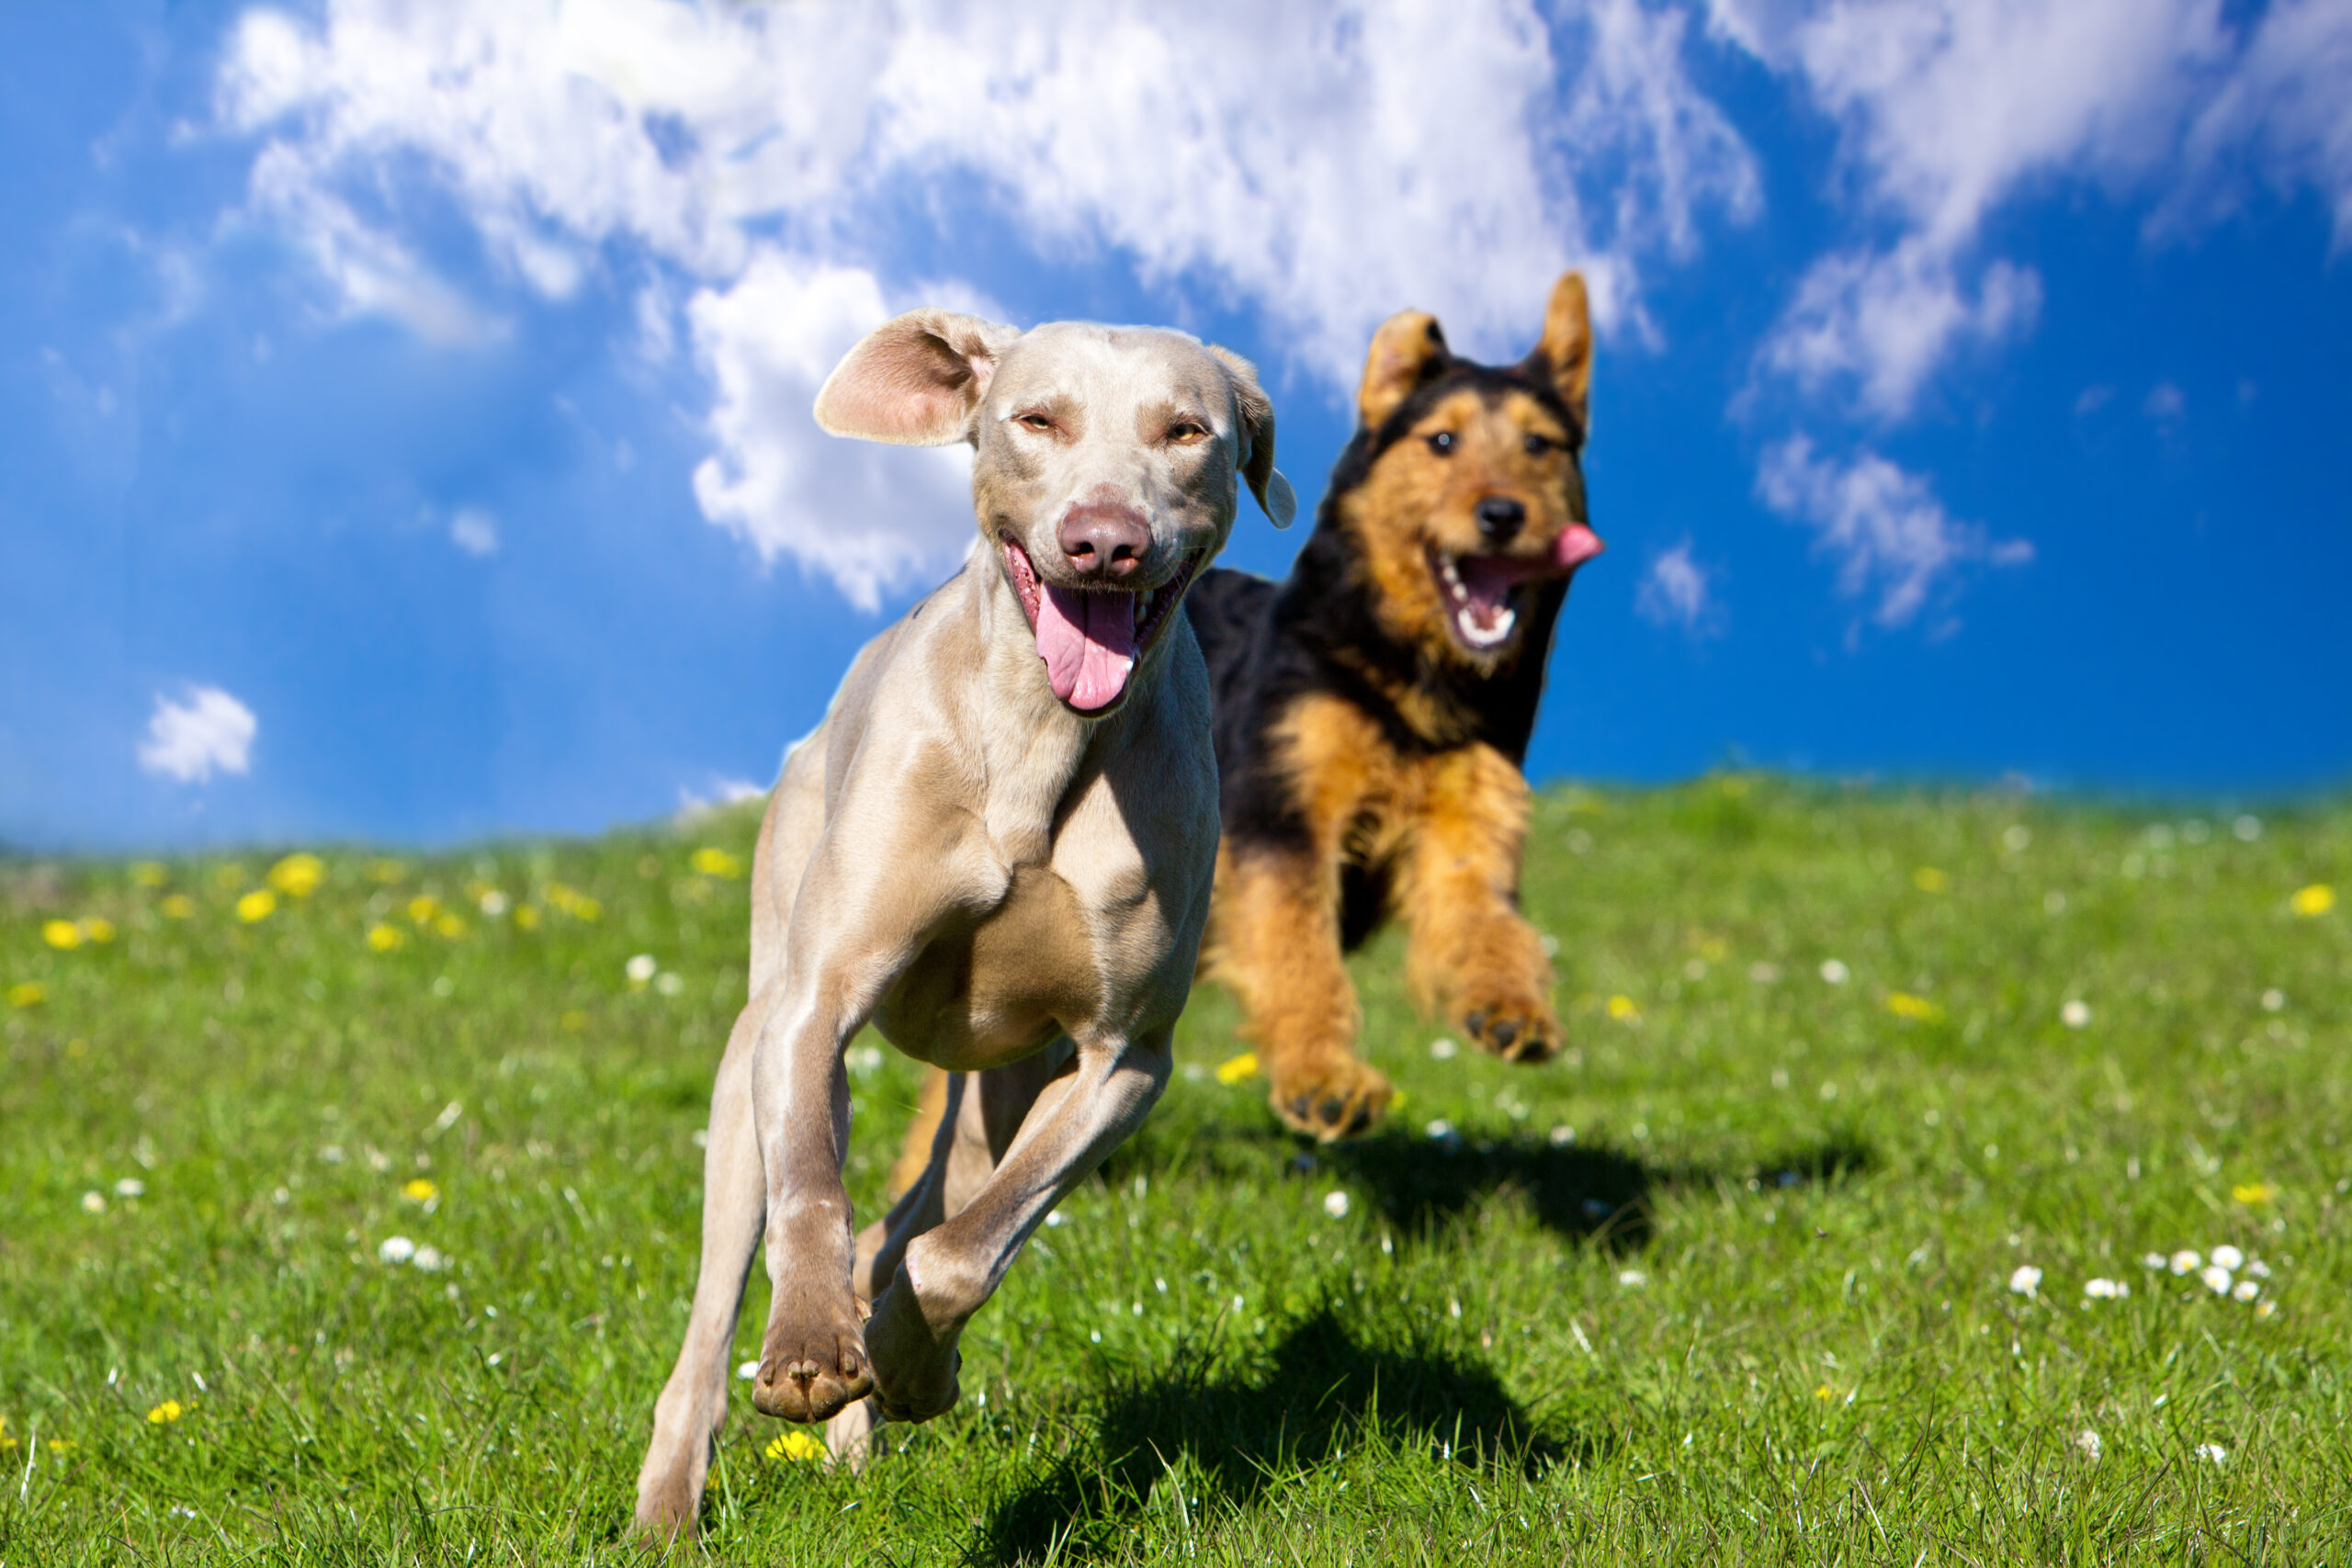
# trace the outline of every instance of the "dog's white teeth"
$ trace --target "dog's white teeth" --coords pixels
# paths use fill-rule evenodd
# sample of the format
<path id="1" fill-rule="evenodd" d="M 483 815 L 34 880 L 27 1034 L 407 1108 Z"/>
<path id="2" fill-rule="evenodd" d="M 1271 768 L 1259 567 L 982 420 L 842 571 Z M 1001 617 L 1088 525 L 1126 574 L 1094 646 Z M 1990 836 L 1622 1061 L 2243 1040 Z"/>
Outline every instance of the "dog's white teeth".
<path id="1" fill-rule="evenodd" d="M 1482 622 L 1476 606 L 1465 606 L 1457 616 L 1457 624 L 1465 640 L 1475 647 L 1483 649 L 1498 646 L 1507 640 L 1515 626 L 1516 612 L 1508 606 L 1498 608 L 1490 621 Z"/>
<path id="2" fill-rule="evenodd" d="M 1455 565 L 1452 558 L 1440 557 L 1440 565 L 1442 577 L 1447 585 L 1458 592 L 1463 591 L 1463 585 Z"/>

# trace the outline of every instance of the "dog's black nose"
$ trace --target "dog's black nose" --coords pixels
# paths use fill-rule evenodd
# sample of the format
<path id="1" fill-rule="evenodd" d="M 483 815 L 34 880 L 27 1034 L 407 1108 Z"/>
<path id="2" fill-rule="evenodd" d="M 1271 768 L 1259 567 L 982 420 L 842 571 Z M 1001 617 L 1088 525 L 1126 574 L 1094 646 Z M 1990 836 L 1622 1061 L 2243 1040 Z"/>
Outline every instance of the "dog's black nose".
<path id="1" fill-rule="evenodd" d="M 1153 544 L 1148 523 L 1137 510 L 1125 504 L 1093 502 L 1074 506 L 1063 518 L 1057 535 L 1069 570 L 1082 576 L 1124 581 L 1143 569 Z"/>
<path id="2" fill-rule="evenodd" d="M 1497 543 L 1507 542 L 1517 535 L 1524 525 L 1526 513 L 1524 504 L 1517 499 L 1498 496 L 1486 498 L 1477 503 L 1475 513 L 1479 531 L 1487 540 Z"/>

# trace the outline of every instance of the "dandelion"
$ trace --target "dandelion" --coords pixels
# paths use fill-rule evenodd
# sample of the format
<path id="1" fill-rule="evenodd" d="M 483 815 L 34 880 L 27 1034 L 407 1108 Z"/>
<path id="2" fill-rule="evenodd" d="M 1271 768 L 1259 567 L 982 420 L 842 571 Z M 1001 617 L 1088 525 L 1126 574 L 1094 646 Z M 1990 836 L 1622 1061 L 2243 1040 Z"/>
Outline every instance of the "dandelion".
<path id="1" fill-rule="evenodd" d="M 148 1411 L 145 1418 L 150 1425 L 162 1426 L 178 1422 L 186 1413 L 185 1407 L 177 1400 L 166 1399 Z"/>
<path id="2" fill-rule="evenodd" d="M 2086 1428 L 2076 1434 L 2073 1440 L 2075 1448 L 2092 1463 L 2099 1462 L 2103 1452 L 2103 1445 L 2099 1435 L 2095 1429 Z"/>
<path id="3" fill-rule="evenodd" d="M 431 896 L 420 894 L 409 901 L 405 907 L 405 911 L 413 923 L 421 928 L 427 926 L 442 912 L 438 899 Z"/>
<path id="4" fill-rule="evenodd" d="M 370 928 L 366 936 L 367 945 L 374 952 L 387 953 L 397 951 L 405 944 L 406 936 L 395 927 L 379 922 Z"/>
<path id="5" fill-rule="evenodd" d="M 444 911 L 435 916 L 432 923 L 435 932 L 446 940 L 459 940 L 467 934 L 468 928 L 463 920 L 453 913 Z"/>
<path id="6" fill-rule="evenodd" d="M 769 1460 L 782 1462 L 820 1460 L 826 1457 L 826 1449 L 822 1440 L 807 1431 L 796 1428 L 786 1431 L 768 1444 L 763 1451 Z"/>
<path id="7" fill-rule="evenodd" d="M 403 1196 L 410 1201 L 422 1204 L 430 1202 L 438 1197 L 439 1190 L 435 1182 L 428 1179 L 420 1176 L 406 1182 L 401 1189 Z"/>
<path id="8" fill-rule="evenodd" d="M 1455 1041 L 1447 1037 L 1442 1037 L 1431 1042 L 1429 1047 L 1429 1055 L 1432 1060 L 1442 1061 L 1453 1059 L 1457 1054 L 1459 1047 Z"/>
<path id="9" fill-rule="evenodd" d="M 85 1191 L 81 1201 L 81 1206 L 85 1212 L 94 1215 L 104 1214 L 107 1210 L 107 1203 L 103 1195 L 96 1190 Z"/>
<path id="10" fill-rule="evenodd" d="M 1922 892 L 1932 895 L 1942 895 L 1950 891 L 1950 879 L 1944 872 L 1932 866 L 1922 866 L 1916 870 L 1913 876 L 1914 885 Z"/>
<path id="11" fill-rule="evenodd" d="M 43 939 L 51 947 L 62 951 L 71 951 L 82 945 L 85 934 L 74 921 L 54 919 L 42 923 L 41 931 Z"/>
<path id="12" fill-rule="evenodd" d="M 2242 1303 L 2255 1301 L 2260 1294 L 2263 1287 L 2257 1280 L 2247 1279 L 2239 1281 L 2233 1287 L 2230 1293 L 2233 1299 Z"/>
<path id="13" fill-rule="evenodd" d="M 2168 1260 L 2169 1271 L 2176 1276 L 2185 1276 L 2199 1269 L 2204 1261 L 2200 1254 L 2193 1249 L 2181 1249 L 2172 1254 Z"/>
<path id="14" fill-rule="evenodd" d="M 1256 1075 L 1259 1070 L 1259 1062 L 1254 1053 L 1245 1052 L 1223 1062 L 1216 1067 L 1215 1076 L 1221 1084 L 1231 1085 L 1238 1083 Z"/>
<path id="15" fill-rule="evenodd" d="M 196 908 L 194 899 L 187 894 L 171 894 L 160 900 L 157 907 L 160 912 L 169 919 L 187 919 L 194 915 Z"/>
<path id="16" fill-rule="evenodd" d="M 78 928 L 85 940 L 98 944 L 111 943 L 117 933 L 114 924 L 103 917 L 86 917 L 78 922 Z"/>
<path id="17" fill-rule="evenodd" d="M 2103 1278 L 2095 1278 L 2085 1281 L 2082 1293 L 2088 1299 L 2120 1299 L 2130 1296 L 2130 1286 L 2122 1281 Z"/>
<path id="18" fill-rule="evenodd" d="M 524 905 L 514 911 L 514 924 L 518 930 L 528 931 L 536 930 L 540 922 L 540 913 L 535 906 Z"/>
<path id="19" fill-rule="evenodd" d="M 248 924 L 256 923 L 266 919 L 275 911 L 277 906 L 277 895 L 266 888 L 247 892 L 236 900 L 234 911 L 240 920 Z"/>
<path id="20" fill-rule="evenodd" d="M 2217 1294 L 2224 1294 L 2232 1289 L 2233 1278 L 2230 1270 L 2216 1264 L 2209 1265 L 2198 1276 L 2210 1291 Z"/>
<path id="21" fill-rule="evenodd" d="M 1614 1021 L 1634 1023 L 1640 1021 L 1640 1012 L 1631 997 L 1620 994 L 1610 996 L 1607 1004 L 1608 1016 Z"/>
<path id="22" fill-rule="evenodd" d="M 2218 1466 L 2227 1463 L 2228 1450 L 2219 1444 L 2207 1443 L 2199 1445 L 2194 1452 L 2195 1459 L 2203 1462 L 2209 1462 Z"/>
<path id="23" fill-rule="evenodd" d="M 266 876 L 267 884 L 277 891 L 296 899 L 306 898 L 321 886 L 326 874 L 326 867 L 318 856 L 305 852 L 300 852 L 285 857 L 270 869 Z"/>
<path id="24" fill-rule="evenodd" d="M 601 906 L 598 901 L 560 882 L 549 882 L 542 892 L 545 902 L 570 917 L 587 922 L 594 922 L 601 916 Z"/>
<path id="25" fill-rule="evenodd" d="M 47 998 L 47 987 L 39 982 L 26 981 L 11 986 L 6 993 L 9 1006 L 17 1009 L 28 1009 L 43 1003 Z"/>
<path id="26" fill-rule="evenodd" d="M 2043 1276 L 2043 1269 L 2030 1265 L 2021 1265 L 2011 1273 L 2007 1284 L 2009 1292 L 2030 1299 L 2038 1297 L 2038 1289 Z"/>
<path id="27" fill-rule="evenodd" d="M 1627 1269 L 1619 1272 L 1616 1277 L 1617 1282 L 1623 1289 L 1640 1289 L 1647 1284 L 1647 1276 L 1640 1269 Z"/>
<path id="28" fill-rule="evenodd" d="M 2296 915 L 2302 918 L 2314 918 L 2326 914 L 2335 904 L 2335 892 L 2330 885 L 2314 883 L 2297 891 L 2290 900 L 2290 907 Z"/>
<path id="29" fill-rule="evenodd" d="M 736 855 L 714 847 L 705 847 L 695 850 L 690 858 L 691 868 L 697 874 L 731 880 L 742 876 L 744 869 L 743 863 Z"/>
<path id="30" fill-rule="evenodd" d="M 135 886 L 151 888 L 164 886 L 168 879 L 168 869 L 160 863 L 143 861 L 135 863 L 130 868 L 130 879 Z"/>
<path id="31" fill-rule="evenodd" d="M 115 1184 L 115 1190 L 119 1196 L 128 1199 L 142 1198 L 147 1190 L 142 1181 L 135 1178 L 123 1178 Z"/>
<path id="32" fill-rule="evenodd" d="M 651 981 L 658 970 L 658 961 L 650 953 L 639 953 L 630 957 L 625 964 L 625 974 L 631 989 L 641 989 Z"/>
<path id="33" fill-rule="evenodd" d="M 1850 977 L 1850 970 L 1842 961 L 1833 958 L 1822 961 L 1818 972 L 1822 981 L 1834 986 L 1843 986 Z"/>
<path id="34" fill-rule="evenodd" d="M 2224 1269 L 2234 1271 L 2242 1266 L 2245 1260 L 2245 1256 L 2241 1249 L 2232 1245 L 2225 1244 L 2213 1247 L 2210 1255 L 2211 1263 Z"/>
<path id="35" fill-rule="evenodd" d="M 397 1235 L 386 1237 L 378 1249 L 378 1256 L 384 1264 L 396 1267 L 408 1264 L 416 1255 L 416 1245 L 408 1237 Z"/>
<path id="36" fill-rule="evenodd" d="M 1905 992 L 1893 992 L 1886 998 L 1886 1005 L 1889 1010 L 1905 1019 L 1916 1021 L 1933 1021 L 1943 1017 L 1942 1010 L 1935 1003 L 1926 998 Z"/>
<path id="37" fill-rule="evenodd" d="M 1835 1397 L 1835 1392 L 1832 1386 L 1826 1382 L 1814 1391 L 1814 1397 L 1826 1403 Z"/>
<path id="38" fill-rule="evenodd" d="M 1322 1201 L 1322 1207 L 1327 1215 L 1333 1219 L 1342 1219 L 1349 1213 L 1351 1205 L 1348 1193 L 1343 1190 L 1335 1189 L 1326 1194 Z"/>

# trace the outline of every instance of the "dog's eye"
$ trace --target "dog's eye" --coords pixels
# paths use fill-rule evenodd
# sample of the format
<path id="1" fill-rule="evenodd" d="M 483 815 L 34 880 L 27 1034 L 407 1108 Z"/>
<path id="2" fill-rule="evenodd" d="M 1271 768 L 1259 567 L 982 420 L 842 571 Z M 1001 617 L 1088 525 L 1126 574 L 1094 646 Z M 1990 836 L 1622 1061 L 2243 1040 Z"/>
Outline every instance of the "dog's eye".
<path id="1" fill-rule="evenodd" d="M 1054 427 L 1052 420 L 1044 414 L 1033 412 L 1018 416 L 1021 423 L 1033 431 L 1043 433 L 1050 433 Z"/>
<path id="2" fill-rule="evenodd" d="M 1540 457 L 1552 450 L 1555 444 L 1544 435 L 1530 433 L 1524 439 L 1524 449 L 1531 456 Z"/>
<path id="3" fill-rule="evenodd" d="M 1191 444 L 1204 438 L 1208 433 L 1204 427 L 1193 422 L 1184 421 L 1171 425 L 1166 433 L 1166 437 L 1170 442 L 1179 444 Z"/>
<path id="4" fill-rule="evenodd" d="M 1432 434 L 1427 438 L 1430 448 L 1439 456 L 1450 456 L 1455 442 L 1454 434 L 1451 432 L 1442 431 Z"/>

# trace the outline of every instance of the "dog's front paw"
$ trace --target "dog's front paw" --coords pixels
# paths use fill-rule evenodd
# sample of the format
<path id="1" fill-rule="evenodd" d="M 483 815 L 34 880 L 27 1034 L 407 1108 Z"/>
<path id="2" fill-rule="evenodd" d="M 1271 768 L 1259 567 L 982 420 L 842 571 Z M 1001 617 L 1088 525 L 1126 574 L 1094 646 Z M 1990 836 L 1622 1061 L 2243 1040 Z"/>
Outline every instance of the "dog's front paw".
<path id="1" fill-rule="evenodd" d="M 1350 1054 L 1331 1053 L 1295 1066 L 1278 1064 L 1272 1071 L 1269 1101 L 1278 1117 L 1293 1130 L 1329 1143 L 1363 1134 L 1384 1112 L 1394 1092 L 1388 1079 L 1381 1072 Z"/>
<path id="2" fill-rule="evenodd" d="M 805 1332 L 781 1323 L 770 1324 L 752 1389 L 753 1404 L 762 1414 L 798 1423 L 821 1423 L 872 1391 L 874 1376 L 854 1311 L 846 1319 Z"/>
<path id="3" fill-rule="evenodd" d="M 1506 1061 L 1531 1064 L 1547 1060 L 1558 1051 L 1563 1034 L 1550 1006 L 1538 995 L 1510 987 L 1470 987 L 1460 1008 L 1464 1030 L 1476 1045 Z"/>

